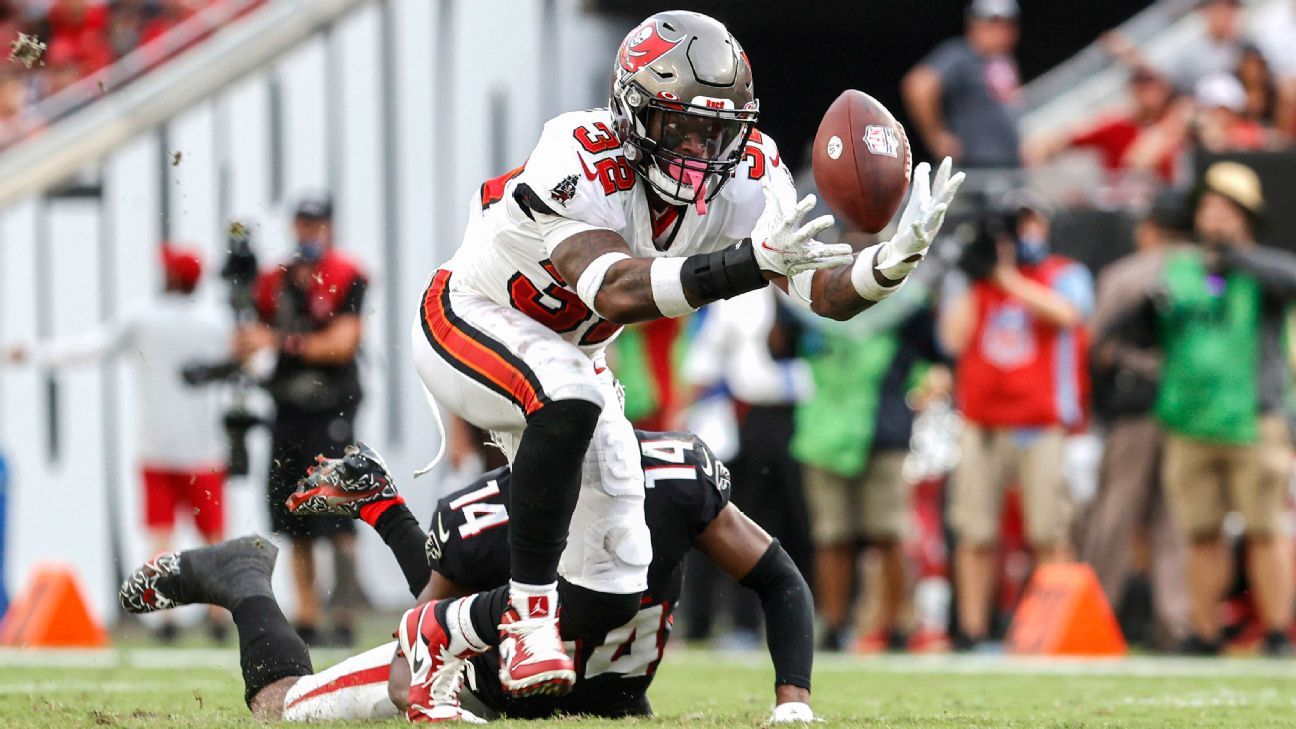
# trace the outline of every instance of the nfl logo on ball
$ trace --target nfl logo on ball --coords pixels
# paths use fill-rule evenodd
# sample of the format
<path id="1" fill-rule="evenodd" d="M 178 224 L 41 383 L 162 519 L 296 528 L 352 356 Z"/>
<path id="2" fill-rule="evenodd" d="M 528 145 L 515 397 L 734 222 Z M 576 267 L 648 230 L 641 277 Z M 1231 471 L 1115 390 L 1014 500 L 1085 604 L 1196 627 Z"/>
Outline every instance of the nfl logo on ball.
<path id="1" fill-rule="evenodd" d="M 897 157 L 900 144 L 898 135 L 892 126 L 868 125 L 865 130 L 864 140 L 869 150 L 872 154 Z"/>

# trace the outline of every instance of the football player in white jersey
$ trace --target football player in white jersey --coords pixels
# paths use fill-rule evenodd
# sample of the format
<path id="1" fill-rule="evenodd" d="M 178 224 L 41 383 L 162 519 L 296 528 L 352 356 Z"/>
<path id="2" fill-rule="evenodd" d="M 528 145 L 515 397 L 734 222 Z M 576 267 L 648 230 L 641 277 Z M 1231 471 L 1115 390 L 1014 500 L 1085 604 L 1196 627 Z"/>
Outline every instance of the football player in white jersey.
<path id="1" fill-rule="evenodd" d="M 510 610 L 501 625 L 501 686 L 516 695 L 566 692 L 575 677 L 558 635 L 557 577 L 604 596 L 609 628 L 626 622 L 638 608 L 652 554 L 643 514 L 644 478 L 633 433 L 604 360 L 604 348 L 624 324 L 689 314 L 706 303 L 774 284 L 791 289 L 818 314 L 847 320 L 893 292 L 923 257 L 963 177 L 944 162 L 933 179 L 925 163 L 915 170 L 913 189 L 895 237 L 855 254 L 848 245 L 826 245 L 813 238 L 833 222 L 829 215 L 801 224 L 815 199 L 800 200 L 773 140 L 755 130 L 758 108 L 746 53 L 721 23 L 698 13 L 676 11 L 654 14 L 629 33 L 618 50 L 608 108 L 562 114 L 548 122 L 526 164 L 483 184 L 472 202 L 462 248 L 431 277 L 413 333 L 416 367 L 430 394 L 466 421 L 492 432 L 512 463 Z"/>

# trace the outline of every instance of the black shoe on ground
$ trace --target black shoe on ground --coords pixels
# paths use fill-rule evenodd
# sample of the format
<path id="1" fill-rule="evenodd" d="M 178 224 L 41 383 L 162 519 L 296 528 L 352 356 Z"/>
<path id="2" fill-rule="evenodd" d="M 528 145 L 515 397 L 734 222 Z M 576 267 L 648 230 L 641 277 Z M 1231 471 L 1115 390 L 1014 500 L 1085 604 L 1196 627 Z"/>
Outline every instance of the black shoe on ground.
<path id="1" fill-rule="evenodd" d="M 1262 648 L 1263 655 L 1267 657 L 1280 658 L 1291 657 L 1293 654 L 1293 647 L 1291 642 L 1286 633 L 1279 631 L 1269 631 L 1264 638 Z"/>
<path id="2" fill-rule="evenodd" d="M 245 598 L 259 595 L 273 597 L 270 580 L 278 550 L 267 538 L 256 536 L 249 536 L 210 546 L 160 555 L 142 565 L 123 582 L 119 590 L 119 600 L 123 609 L 131 613 L 147 613 L 188 604 L 212 604 L 231 609 Z"/>
<path id="3" fill-rule="evenodd" d="M 179 636 L 179 628 L 174 622 L 165 622 L 160 627 L 155 634 L 158 641 L 169 645 L 175 643 Z"/>
<path id="4" fill-rule="evenodd" d="M 818 650 L 822 652 L 842 652 L 845 648 L 845 640 L 841 630 L 826 628 L 821 633 L 818 646 Z"/>
<path id="5" fill-rule="evenodd" d="M 350 626 L 336 626 L 333 631 L 330 642 L 332 646 L 347 648 L 353 647 L 356 643 L 354 631 Z"/>
<path id="6" fill-rule="evenodd" d="M 295 632 L 308 647 L 321 647 L 321 640 L 319 630 L 314 626 L 298 624 L 294 626 Z"/>
<path id="7" fill-rule="evenodd" d="M 1204 657 L 1217 656 L 1222 652 L 1222 646 L 1218 640 L 1213 641 L 1204 639 L 1196 635 L 1192 635 L 1180 645 L 1179 653 L 1189 656 L 1200 656 Z"/>
<path id="8" fill-rule="evenodd" d="M 220 644 L 224 644 L 228 638 L 229 632 L 229 626 L 223 621 L 210 618 L 207 622 L 207 632 L 210 639 L 214 642 Z"/>

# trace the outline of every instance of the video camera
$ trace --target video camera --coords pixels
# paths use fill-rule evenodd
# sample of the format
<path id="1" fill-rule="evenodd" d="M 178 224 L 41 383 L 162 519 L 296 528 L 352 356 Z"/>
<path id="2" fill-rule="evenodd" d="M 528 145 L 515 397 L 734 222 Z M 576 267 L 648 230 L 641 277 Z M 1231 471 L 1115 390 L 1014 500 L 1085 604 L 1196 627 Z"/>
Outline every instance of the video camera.
<path id="1" fill-rule="evenodd" d="M 222 419 L 229 446 L 228 472 L 232 475 L 246 475 L 249 471 L 249 458 L 246 441 L 248 432 L 254 427 L 265 424 L 264 419 L 255 414 L 248 406 L 250 392 L 257 384 L 244 370 L 240 362 L 231 359 L 217 362 L 198 362 L 189 364 L 182 369 L 182 377 L 189 386 L 202 386 L 219 382 L 230 382 L 233 386 L 233 403 Z M 258 319 L 253 295 L 258 269 L 258 263 L 247 228 L 239 222 L 230 224 L 226 260 L 219 274 L 228 286 L 228 302 L 232 310 L 236 324 L 250 323 Z"/>
<path id="2" fill-rule="evenodd" d="M 989 195 L 979 194 L 969 198 L 971 212 L 954 222 L 953 231 L 963 249 L 957 265 L 972 280 L 983 280 L 990 277 L 999 259 L 998 243 L 1003 240 L 1011 240 L 1016 236 L 1018 211 L 1000 201 L 991 200 Z"/>

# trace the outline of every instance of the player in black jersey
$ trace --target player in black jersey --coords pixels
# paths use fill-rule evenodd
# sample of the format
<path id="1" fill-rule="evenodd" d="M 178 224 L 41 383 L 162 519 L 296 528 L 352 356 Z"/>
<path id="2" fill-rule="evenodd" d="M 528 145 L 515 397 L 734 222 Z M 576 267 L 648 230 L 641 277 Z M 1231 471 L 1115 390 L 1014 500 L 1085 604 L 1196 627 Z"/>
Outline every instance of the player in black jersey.
<path id="1" fill-rule="evenodd" d="M 672 613 L 680 595 L 683 557 L 696 546 L 729 574 L 760 594 L 769 626 L 769 643 L 776 670 L 776 691 L 780 704 L 804 704 L 808 701 L 813 617 L 808 588 L 779 544 L 731 504 L 728 470 L 693 434 L 637 432 L 646 482 L 645 516 L 652 538 L 653 558 L 639 612 L 627 625 L 601 626 L 597 615 L 588 614 L 595 604 L 580 587 L 560 582 L 561 629 L 575 663 L 578 678 L 570 695 L 514 698 L 501 688 L 495 650 L 471 656 L 467 675 L 472 707 L 496 715 L 531 718 L 561 713 L 613 716 L 650 714 L 647 693 L 673 623 Z M 504 468 L 439 501 L 429 530 L 428 549 L 433 574 L 422 597 L 437 600 L 479 592 L 469 610 L 499 617 L 505 607 L 508 572 L 507 529 L 510 473 Z M 392 671 L 393 700 L 402 705 L 405 664 Z M 480 624 L 479 636 L 491 637 L 490 622 L 469 619 Z M 778 713 L 795 713 L 791 705 Z"/>
<path id="2" fill-rule="evenodd" d="M 639 612 L 625 625 L 608 625 L 594 609 L 598 599 L 577 586 L 561 582 L 562 634 L 576 663 L 577 681 L 569 695 L 514 698 L 501 688 L 496 627 L 507 605 L 509 469 L 498 469 L 439 501 L 428 532 L 424 533 L 396 491 L 379 456 L 364 446 L 350 448 L 344 458 L 327 460 L 306 479 L 288 506 L 297 513 L 351 514 L 371 524 L 391 548 L 419 605 L 402 617 L 395 659 L 390 642 L 312 676 L 304 646 L 294 646 L 292 630 L 272 630 L 276 622 L 263 603 L 242 621 L 236 609 L 248 703 L 258 718 L 296 720 L 377 718 L 403 709 L 410 720 L 475 720 L 474 710 L 488 716 L 531 718 L 565 713 L 615 717 L 652 713 L 646 694 L 661 658 L 679 596 L 684 555 L 695 546 L 737 580 L 760 595 L 767 621 L 767 638 L 776 673 L 776 705 L 771 722 L 814 720 L 808 703 L 813 644 L 813 611 L 808 587 L 780 545 L 731 504 L 727 469 L 696 436 L 685 433 L 637 433 L 646 481 L 645 517 L 652 536 L 653 558 Z M 208 599 L 197 583 L 214 563 L 228 563 L 245 539 L 221 545 L 230 554 L 181 553 L 170 570 L 167 560 L 150 562 L 122 586 L 123 604 L 134 613 Z M 152 607 L 138 599 L 147 589 L 158 604 Z M 265 561 L 242 572 L 266 571 Z"/>

